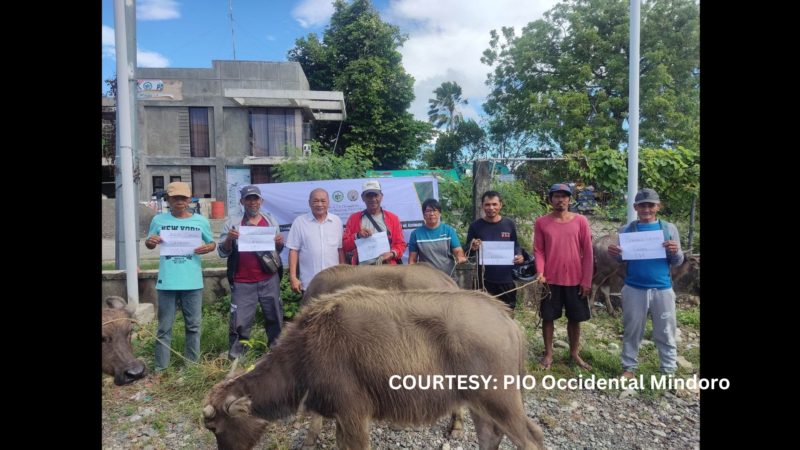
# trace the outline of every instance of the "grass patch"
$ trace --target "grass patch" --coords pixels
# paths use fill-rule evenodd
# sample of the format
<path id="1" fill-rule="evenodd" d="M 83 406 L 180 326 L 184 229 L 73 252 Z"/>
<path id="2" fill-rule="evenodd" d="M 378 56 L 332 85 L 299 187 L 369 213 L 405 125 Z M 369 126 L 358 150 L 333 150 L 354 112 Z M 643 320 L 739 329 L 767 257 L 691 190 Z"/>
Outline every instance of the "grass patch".
<path id="1" fill-rule="evenodd" d="M 699 347 L 695 347 L 690 349 L 684 350 L 683 352 L 679 352 L 679 355 L 681 355 L 688 361 L 697 369 L 699 369 L 700 361 L 700 351 Z"/>
<path id="2" fill-rule="evenodd" d="M 679 325 L 689 326 L 698 330 L 700 326 L 700 312 L 699 308 L 695 308 L 683 309 L 678 309 L 676 312 L 676 319 Z"/>

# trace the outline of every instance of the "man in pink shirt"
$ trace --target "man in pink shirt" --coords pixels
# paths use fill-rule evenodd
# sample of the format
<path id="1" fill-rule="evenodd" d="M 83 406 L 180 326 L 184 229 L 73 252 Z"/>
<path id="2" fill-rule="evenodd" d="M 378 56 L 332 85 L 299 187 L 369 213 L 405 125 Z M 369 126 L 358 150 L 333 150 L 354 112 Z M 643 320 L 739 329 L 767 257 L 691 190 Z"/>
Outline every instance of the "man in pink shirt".
<path id="1" fill-rule="evenodd" d="M 548 196 L 553 209 L 551 213 L 536 219 L 534 226 L 534 247 L 535 263 L 540 282 L 549 284 L 550 294 L 541 301 L 540 313 L 543 321 L 543 334 L 545 349 L 542 365 L 545 369 L 549 369 L 553 361 L 553 343 L 554 321 L 561 317 L 564 308 L 568 321 L 567 327 L 571 360 L 585 370 L 592 370 L 591 366 L 582 360 L 579 355 L 580 341 L 580 322 L 589 320 L 590 314 L 587 298 L 591 290 L 591 283 L 593 268 L 593 255 L 591 230 L 587 219 L 583 216 L 568 211 L 571 189 L 567 184 L 557 183 L 550 188 Z"/>

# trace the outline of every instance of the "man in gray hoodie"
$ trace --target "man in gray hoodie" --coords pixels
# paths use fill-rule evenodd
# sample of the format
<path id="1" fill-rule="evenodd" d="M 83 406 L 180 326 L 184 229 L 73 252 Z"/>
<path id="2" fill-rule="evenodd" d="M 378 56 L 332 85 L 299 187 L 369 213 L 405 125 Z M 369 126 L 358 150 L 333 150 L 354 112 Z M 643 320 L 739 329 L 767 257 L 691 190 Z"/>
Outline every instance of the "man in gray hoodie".
<path id="1" fill-rule="evenodd" d="M 636 193 L 634 204 L 638 219 L 620 228 L 620 234 L 625 233 L 651 231 L 659 231 L 663 233 L 664 256 L 652 259 L 629 259 L 627 263 L 625 281 L 622 291 L 622 299 L 624 334 L 621 356 L 624 377 L 633 378 L 638 365 L 638 353 L 643 336 L 648 313 L 652 316 L 654 338 L 659 354 L 661 373 L 673 373 L 676 369 L 677 348 L 675 339 L 676 329 L 675 296 L 670 275 L 670 266 L 680 265 L 684 259 L 678 231 L 674 224 L 657 219 L 656 215 L 660 208 L 660 197 L 653 189 L 645 188 Z M 621 261 L 626 258 L 620 245 L 611 244 L 608 248 L 609 254 Z"/>

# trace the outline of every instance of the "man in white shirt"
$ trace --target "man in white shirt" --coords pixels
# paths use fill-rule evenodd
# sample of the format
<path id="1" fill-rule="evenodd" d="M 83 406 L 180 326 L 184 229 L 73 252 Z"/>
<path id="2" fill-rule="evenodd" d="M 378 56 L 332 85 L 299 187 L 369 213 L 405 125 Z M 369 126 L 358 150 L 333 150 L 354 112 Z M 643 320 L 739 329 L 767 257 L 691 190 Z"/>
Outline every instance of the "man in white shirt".
<path id="1" fill-rule="evenodd" d="M 321 188 L 312 190 L 309 196 L 309 204 L 311 212 L 297 217 L 294 221 L 288 234 L 286 246 L 290 249 L 289 256 L 289 269 L 291 289 L 295 292 L 302 292 L 316 274 L 327 267 L 344 263 L 344 254 L 342 246 L 342 234 L 343 226 L 340 218 L 333 214 L 328 214 L 329 198 L 328 192 Z M 298 261 L 299 263 L 299 279 L 298 276 Z"/>

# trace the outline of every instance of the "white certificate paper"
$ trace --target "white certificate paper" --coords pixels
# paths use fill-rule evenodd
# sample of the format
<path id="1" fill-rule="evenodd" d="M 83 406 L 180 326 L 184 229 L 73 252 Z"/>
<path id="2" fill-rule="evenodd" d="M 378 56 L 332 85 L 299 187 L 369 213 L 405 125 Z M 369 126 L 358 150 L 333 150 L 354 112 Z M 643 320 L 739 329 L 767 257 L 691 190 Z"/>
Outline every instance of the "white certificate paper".
<path id="1" fill-rule="evenodd" d="M 275 238 L 278 227 L 241 226 L 239 229 L 238 247 L 239 251 L 271 251 L 275 250 Z"/>
<path id="2" fill-rule="evenodd" d="M 514 255 L 514 241 L 481 241 L 481 253 L 480 251 L 481 260 L 480 264 L 485 265 L 513 265 Z"/>
<path id="3" fill-rule="evenodd" d="M 619 234 L 620 246 L 622 249 L 622 260 L 628 260 L 653 259 L 666 259 L 666 250 L 663 246 L 664 238 L 663 230 L 654 230 L 648 231 L 624 233 Z"/>
<path id="4" fill-rule="evenodd" d="M 166 230 L 162 229 L 159 234 L 162 240 L 159 245 L 160 249 L 160 256 L 177 256 L 190 255 L 194 254 L 194 249 L 204 244 L 203 243 L 200 230 Z"/>
<path id="5" fill-rule="evenodd" d="M 355 241 L 357 249 L 359 261 L 367 261 L 376 258 L 382 254 L 390 251 L 390 248 L 387 233 L 384 231 L 377 233 L 373 233 L 370 237 L 357 239 Z"/>

